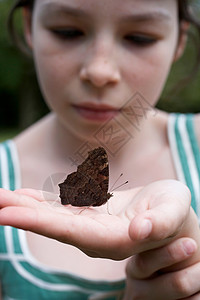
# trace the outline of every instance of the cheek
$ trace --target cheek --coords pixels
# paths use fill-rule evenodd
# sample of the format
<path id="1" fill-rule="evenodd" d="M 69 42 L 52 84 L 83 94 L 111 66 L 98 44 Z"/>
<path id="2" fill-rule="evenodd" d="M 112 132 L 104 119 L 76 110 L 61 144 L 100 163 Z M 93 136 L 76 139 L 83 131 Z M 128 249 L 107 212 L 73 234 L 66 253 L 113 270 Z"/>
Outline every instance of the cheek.
<path id="1" fill-rule="evenodd" d="M 130 63 L 128 69 L 132 65 L 132 70 L 128 75 L 127 80 L 129 81 L 129 85 L 133 86 L 134 90 L 141 93 L 147 100 L 153 104 L 157 102 L 159 98 L 165 84 L 172 64 L 174 51 L 172 51 L 172 46 L 170 50 L 167 46 L 167 48 L 163 45 L 151 52 L 153 53 L 148 53 L 148 56 L 141 56 L 132 62 L 132 64 Z"/>
<path id="2" fill-rule="evenodd" d="M 51 105 L 52 101 L 60 102 L 67 98 L 63 96 L 68 86 L 70 86 L 73 81 L 78 69 L 78 63 L 74 53 L 69 49 L 64 49 L 60 46 L 58 42 L 56 44 L 54 39 L 42 28 L 35 25 L 33 37 L 34 37 L 33 44 L 34 45 L 33 52 L 34 60 L 39 83 L 42 92 L 44 96 L 46 101 Z"/>
<path id="3" fill-rule="evenodd" d="M 56 102 L 62 102 L 64 103 L 67 100 L 64 96 L 65 91 L 70 84 L 71 81 L 73 81 L 74 73 L 74 69 L 71 68 L 73 64 L 71 60 L 66 61 L 61 55 L 54 54 L 37 51 L 34 55 L 36 70 L 41 90 L 48 104 L 50 104 L 56 100 Z M 62 101 L 64 97 L 65 101 Z"/>

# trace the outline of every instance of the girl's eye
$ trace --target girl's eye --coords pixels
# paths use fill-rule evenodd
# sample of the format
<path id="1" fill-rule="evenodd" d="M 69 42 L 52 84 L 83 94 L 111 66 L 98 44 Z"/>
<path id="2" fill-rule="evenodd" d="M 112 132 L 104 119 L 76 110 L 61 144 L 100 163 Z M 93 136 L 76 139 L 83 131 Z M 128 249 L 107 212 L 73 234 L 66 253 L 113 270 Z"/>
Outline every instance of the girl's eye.
<path id="1" fill-rule="evenodd" d="M 125 40 L 129 42 L 138 46 L 144 46 L 142 47 L 148 46 L 156 42 L 158 40 L 155 38 L 143 35 L 127 35 L 126 37 L 125 35 Z"/>
<path id="2" fill-rule="evenodd" d="M 52 32 L 57 36 L 63 39 L 65 39 L 72 40 L 80 37 L 83 36 L 83 32 L 79 30 L 75 29 L 64 29 L 60 28 L 62 29 L 53 29 Z"/>

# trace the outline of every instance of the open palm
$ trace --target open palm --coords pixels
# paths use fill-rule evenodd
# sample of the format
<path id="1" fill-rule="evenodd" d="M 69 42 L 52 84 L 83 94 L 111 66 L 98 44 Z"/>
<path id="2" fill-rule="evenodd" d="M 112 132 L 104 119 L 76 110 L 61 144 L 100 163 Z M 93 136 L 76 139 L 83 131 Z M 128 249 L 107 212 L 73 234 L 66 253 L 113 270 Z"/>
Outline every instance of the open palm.
<path id="1" fill-rule="evenodd" d="M 138 252 L 154 248 L 169 242 L 169 238 L 179 231 L 183 224 L 189 211 L 190 201 L 190 196 L 186 187 L 175 181 L 160 181 L 143 188 L 135 189 L 116 193 L 109 202 L 108 206 L 83 208 L 75 208 L 70 205 L 64 206 L 61 205 L 57 195 L 35 190 L 27 189 L 18 190 L 14 192 L 0 189 L 0 224 L 12 226 L 27 230 L 76 246 L 89 256 L 96 257 L 104 257 L 117 260 L 126 258 Z M 149 223 L 153 225 L 149 229 Z"/>

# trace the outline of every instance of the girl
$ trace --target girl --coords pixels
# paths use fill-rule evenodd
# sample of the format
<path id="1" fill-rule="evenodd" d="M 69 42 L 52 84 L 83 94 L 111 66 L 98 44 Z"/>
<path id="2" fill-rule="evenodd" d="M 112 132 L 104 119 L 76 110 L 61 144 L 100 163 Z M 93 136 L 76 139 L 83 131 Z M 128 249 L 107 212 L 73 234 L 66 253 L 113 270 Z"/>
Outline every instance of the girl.
<path id="1" fill-rule="evenodd" d="M 1 263 L 2 299 L 188 299 L 198 299 L 200 295 L 200 235 L 198 223 L 199 209 L 199 187 L 200 165 L 199 160 L 200 116 L 169 115 L 153 108 L 158 101 L 172 64 L 182 55 L 186 43 L 189 24 L 198 25 L 193 19 L 188 1 L 124 0 L 97 1 L 93 0 L 19 0 L 13 8 L 23 7 L 24 32 L 27 44 L 33 55 L 39 82 L 45 99 L 51 110 L 50 114 L 15 138 L 1 145 L 1 182 L 0 203 L 1 245 Z M 109 200 L 109 215 L 105 207 L 81 209 L 69 206 L 62 206 L 58 197 L 52 191 L 51 181 L 57 186 L 63 176 L 72 172 L 88 150 L 103 145 L 109 154 L 110 177 L 111 186 L 119 174 L 123 173 L 129 185 L 124 187 Z M 28 187 L 33 189 L 20 189 Z"/>

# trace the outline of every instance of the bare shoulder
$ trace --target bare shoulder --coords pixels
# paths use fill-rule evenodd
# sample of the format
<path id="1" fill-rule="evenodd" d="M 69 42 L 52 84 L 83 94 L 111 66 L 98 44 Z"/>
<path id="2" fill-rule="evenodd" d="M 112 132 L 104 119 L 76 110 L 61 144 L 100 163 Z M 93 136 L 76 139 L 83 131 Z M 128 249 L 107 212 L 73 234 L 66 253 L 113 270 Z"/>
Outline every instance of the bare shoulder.
<path id="1" fill-rule="evenodd" d="M 14 138 L 14 141 L 17 146 L 17 148 L 27 150 L 27 152 L 31 152 L 40 145 L 42 139 L 42 135 L 43 136 L 47 133 L 48 129 L 46 128 L 50 127 L 47 125 L 49 117 L 47 116 L 45 117 L 33 124 L 29 127 L 23 131 L 18 135 Z"/>

